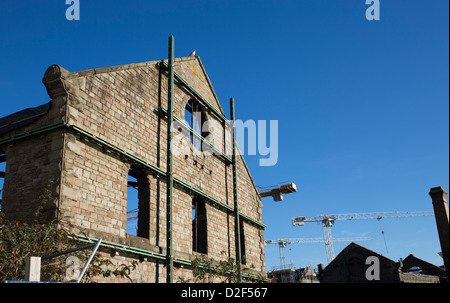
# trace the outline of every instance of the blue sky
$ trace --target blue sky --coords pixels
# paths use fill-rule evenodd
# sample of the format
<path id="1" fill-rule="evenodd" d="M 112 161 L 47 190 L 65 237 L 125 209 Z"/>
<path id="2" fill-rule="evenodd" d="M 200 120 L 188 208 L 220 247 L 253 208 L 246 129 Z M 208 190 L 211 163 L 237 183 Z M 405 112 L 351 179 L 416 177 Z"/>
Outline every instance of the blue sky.
<path id="1" fill-rule="evenodd" d="M 412 211 L 433 210 L 428 192 L 431 187 L 441 186 L 449 190 L 449 85 L 449 21 L 447 0 L 380 0 L 381 21 L 369 21 L 365 19 L 366 0 L 156 1 L 92 1 L 80 0 L 80 21 L 66 21 L 65 14 L 67 7 L 64 0 L 20 0 L 0 2 L 0 25 L 2 37 L 0 51 L 2 105 L 0 116 L 45 103 L 49 98 L 41 81 L 46 68 L 52 64 L 58 64 L 70 71 L 163 59 L 167 57 L 168 36 L 175 35 L 175 57 L 187 56 L 195 48 L 203 63 L 228 118 L 229 98 L 235 97 L 237 120 L 278 120 L 278 163 L 271 167 L 259 167 L 260 156 L 245 156 L 256 185 L 270 185 L 287 180 L 295 181 L 300 191 L 286 196 L 283 202 L 275 203 L 269 197 L 262 200 L 266 239 L 309 237 L 322 237 L 320 224 L 311 223 L 303 227 L 291 227 L 291 217 L 338 213 L 381 211 Z M 440 249 L 434 217 L 418 217 L 406 219 L 364 220 L 336 223 L 332 230 L 334 237 L 371 236 L 375 240 L 359 243 L 396 260 L 411 253 L 437 265 L 444 263 L 437 254 Z M 290 245 L 285 251 L 286 260 L 299 265 L 326 263 L 324 244 Z M 273 245 L 266 248 L 267 268 L 279 263 L 278 247 Z M 343 249 L 347 243 L 335 243 L 335 253 Z M 382 229 L 386 235 L 387 252 L 381 234 Z"/>

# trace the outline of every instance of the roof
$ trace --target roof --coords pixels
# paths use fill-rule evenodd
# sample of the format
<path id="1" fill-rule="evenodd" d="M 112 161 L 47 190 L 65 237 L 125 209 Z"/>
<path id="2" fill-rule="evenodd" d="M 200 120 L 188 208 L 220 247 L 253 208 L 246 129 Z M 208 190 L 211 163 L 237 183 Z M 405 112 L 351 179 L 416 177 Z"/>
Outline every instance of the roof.
<path id="1" fill-rule="evenodd" d="M 365 247 L 354 242 L 352 242 L 342 250 L 325 268 L 326 269 L 329 267 L 333 267 L 333 265 L 340 261 L 340 259 L 344 257 L 347 253 L 350 250 L 354 248 L 358 248 L 361 250 L 367 251 L 370 255 L 375 256 L 388 262 L 396 263 L 398 263 L 393 260 L 386 257 L 380 254 Z"/>
<path id="2" fill-rule="evenodd" d="M 406 257 L 406 258 L 402 260 L 403 265 L 403 269 L 406 270 L 411 269 L 405 267 L 418 266 L 422 269 L 426 269 L 429 270 L 431 269 L 437 271 L 442 271 L 443 275 L 445 275 L 445 269 L 441 268 L 440 267 L 428 262 L 416 257 L 412 254 L 411 254 Z"/>
<path id="3" fill-rule="evenodd" d="M 1 118 L 0 119 L 0 136 L 9 132 L 13 130 L 18 129 L 34 122 L 40 118 L 47 114 L 50 107 L 50 102 L 44 104 L 37 107 L 32 108 L 28 108 Z"/>

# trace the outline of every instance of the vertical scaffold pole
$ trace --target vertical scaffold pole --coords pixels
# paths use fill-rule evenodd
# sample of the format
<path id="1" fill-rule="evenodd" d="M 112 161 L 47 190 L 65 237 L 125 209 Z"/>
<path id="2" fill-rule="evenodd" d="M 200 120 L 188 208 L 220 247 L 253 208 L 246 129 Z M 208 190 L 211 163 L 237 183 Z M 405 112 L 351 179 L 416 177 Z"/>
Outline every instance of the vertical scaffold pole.
<path id="1" fill-rule="evenodd" d="M 233 181 L 233 185 L 234 207 L 235 229 L 235 242 L 236 258 L 236 262 L 238 277 L 238 281 L 240 282 L 242 281 L 241 268 L 241 246 L 239 209 L 238 204 L 237 181 L 236 155 L 235 136 L 236 136 L 235 131 L 235 119 L 234 102 L 234 98 L 230 98 L 230 108 L 232 128 L 232 159 Z"/>
<path id="2" fill-rule="evenodd" d="M 166 214 L 166 244 L 167 248 L 166 259 L 166 266 L 167 272 L 166 279 L 167 283 L 173 283 L 173 235 L 172 222 L 173 194 L 173 168 L 172 149 L 173 143 L 172 143 L 173 103 L 173 99 L 174 73 L 173 69 L 174 59 L 174 37 L 170 35 L 169 40 L 168 72 L 168 100 L 167 123 L 167 174 L 166 172 L 167 180 Z"/>

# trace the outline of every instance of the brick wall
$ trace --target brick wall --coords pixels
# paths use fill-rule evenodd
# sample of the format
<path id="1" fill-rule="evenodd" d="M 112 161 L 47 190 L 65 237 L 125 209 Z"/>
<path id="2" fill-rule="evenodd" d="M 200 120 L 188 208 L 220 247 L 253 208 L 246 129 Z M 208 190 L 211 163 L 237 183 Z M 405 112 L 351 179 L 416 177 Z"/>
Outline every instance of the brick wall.
<path id="1" fill-rule="evenodd" d="M 37 219 L 35 213 L 41 205 L 39 198 L 40 193 L 47 185 L 49 181 L 54 181 L 48 188 L 54 193 L 55 198 L 48 201 L 44 209 L 45 221 L 51 220 L 57 215 L 56 211 L 58 203 L 57 195 L 58 185 L 61 175 L 60 166 L 62 159 L 62 133 L 59 131 L 31 138 L 26 141 L 21 141 L 2 147 L 3 151 L 7 158 L 5 178 L 2 193 L 2 211 L 8 219 L 29 222 L 33 222 Z"/>
<path id="2" fill-rule="evenodd" d="M 159 108 L 167 108 L 167 72 L 160 68 L 160 61 L 143 63 L 71 73 L 55 65 L 48 69 L 43 79 L 53 103 L 52 112 L 28 128 L 61 121 L 69 125 L 75 125 L 125 152 L 121 155 L 113 152 L 88 136 L 66 130 L 58 131 L 3 147 L 8 157 L 7 174 L 17 179 L 28 177 L 23 182 L 31 185 L 16 198 L 12 198 L 21 183 L 5 179 L 4 199 L 28 209 L 24 200 L 42 187 L 41 181 L 51 176 L 57 183 L 55 207 L 77 227 L 83 229 L 90 237 L 101 237 L 113 242 L 164 254 L 166 246 L 166 179 L 127 157 L 130 153 L 162 171 L 166 170 L 167 119 Z M 173 137 L 186 139 L 188 149 L 197 152 L 187 155 L 182 154 L 174 156 L 174 177 L 195 187 L 225 204 L 233 207 L 233 190 L 232 167 L 220 157 L 196 151 L 187 137 L 175 130 Z M 207 256 L 219 260 L 235 256 L 234 221 L 232 213 L 206 200 L 207 228 Z M 192 203 L 195 193 L 176 184 L 173 191 L 173 215 L 174 257 L 191 260 L 199 254 L 192 251 Z M 127 182 L 129 170 L 132 165 L 141 171 L 140 181 L 148 185 L 148 207 L 141 210 L 140 216 L 146 216 L 147 236 L 138 237 L 127 234 Z M 219 112 L 223 113 L 199 57 L 175 59 L 175 70 Z M 262 203 L 242 157 L 237 157 L 239 206 L 242 213 L 258 222 L 262 222 Z M 242 226 L 245 234 L 246 266 L 249 271 L 265 276 L 263 229 L 246 219 Z M 205 108 L 204 113 L 207 119 L 215 122 L 209 130 L 209 140 L 219 150 L 230 155 L 231 145 L 223 125 L 213 113 Z M 135 273 L 137 281 L 158 282 L 165 276 L 163 261 L 148 257 Z M 194 97 L 178 82 L 174 89 L 174 115 L 184 122 L 186 103 Z M 176 266 L 175 276 L 192 277 L 189 268 Z M 119 257 L 131 260 L 137 256 L 128 255 Z"/>

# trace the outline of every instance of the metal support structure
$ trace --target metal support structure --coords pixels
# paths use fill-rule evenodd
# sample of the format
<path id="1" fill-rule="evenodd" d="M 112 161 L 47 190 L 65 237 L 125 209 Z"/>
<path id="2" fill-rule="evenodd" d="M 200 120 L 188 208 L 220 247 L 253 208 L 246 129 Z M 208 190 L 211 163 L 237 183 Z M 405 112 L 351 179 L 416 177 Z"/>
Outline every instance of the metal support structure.
<path id="1" fill-rule="evenodd" d="M 80 274 L 80 275 L 76 281 L 76 283 L 80 283 L 80 282 L 86 271 L 93 258 L 97 251 L 102 241 L 101 237 L 97 242 L 94 248 L 84 266 Z"/>
<path id="2" fill-rule="evenodd" d="M 270 244 L 276 244 L 279 246 L 280 260 L 280 269 L 286 269 L 284 252 L 284 248 L 289 244 L 298 244 L 326 242 L 323 238 L 284 238 L 286 239 L 269 240 L 265 240 L 265 245 Z M 348 242 L 363 241 L 374 240 L 370 237 L 354 237 L 352 238 L 333 238 L 332 241 L 328 241 L 329 243 L 336 242 Z M 331 232 L 329 235 L 331 236 Z"/>
<path id="3" fill-rule="evenodd" d="M 272 196 L 275 202 L 279 202 L 283 200 L 283 194 L 286 194 L 293 193 L 297 192 L 297 188 L 296 184 L 289 181 L 287 182 L 283 182 L 283 184 L 279 184 L 271 186 L 257 186 L 261 198 Z"/>
<path id="4" fill-rule="evenodd" d="M 333 226 L 333 222 L 330 220 L 323 220 L 322 223 L 324 239 L 327 256 L 328 265 L 334 258 L 334 252 L 333 241 L 331 233 L 331 227 Z"/>
<path id="5" fill-rule="evenodd" d="M 234 98 L 230 98 L 230 108 L 232 127 L 232 160 L 233 182 L 234 209 L 235 225 L 235 243 L 236 257 L 236 261 L 238 276 L 238 281 L 240 282 L 242 281 L 241 268 L 241 250 L 240 223 L 238 203 L 237 180 L 236 154 L 235 129 L 235 119 L 234 102 Z"/>
<path id="6" fill-rule="evenodd" d="M 110 248 L 118 251 L 128 253 L 147 258 L 151 258 L 157 260 L 166 260 L 166 256 L 162 253 L 150 251 L 145 249 L 130 246 L 123 244 L 116 243 L 107 241 L 102 241 L 101 246 L 106 248 Z M 272 280 L 265 277 L 254 275 L 255 274 L 242 273 L 243 277 L 260 281 L 269 282 Z M 85 243 L 92 243 L 96 239 L 91 239 L 82 234 L 80 234 L 75 237 L 69 236 L 70 239 L 76 240 Z M 191 266 L 193 265 L 191 260 L 184 259 L 180 258 L 174 258 L 174 263 L 184 266 Z M 208 268 L 209 265 L 204 264 L 200 262 L 200 267 Z M 230 270 L 233 274 L 236 271 Z"/>
<path id="7" fill-rule="evenodd" d="M 173 217 L 172 211 L 173 205 L 173 169 L 172 146 L 173 148 L 172 137 L 173 112 L 174 74 L 173 68 L 174 60 L 174 37 L 170 35 L 169 39 L 168 74 L 168 104 L 167 117 L 168 115 L 167 124 L 167 168 L 166 175 L 167 179 L 166 214 L 166 244 L 167 248 L 166 257 L 166 266 L 167 272 L 166 279 L 167 283 L 173 283 L 173 227 L 172 229 Z"/>
<path id="8" fill-rule="evenodd" d="M 327 255 L 328 263 L 329 263 L 334 259 L 334 255 L 333 240 L 331 234 L 331 228 L 336 220 L 346 220 L 369 219 L 375 219 L 380 220 L 384 218 L 400 218 L 405 217 L 428 216 L 432 216 L 434 212 L 428 211 L 413 212 L 397 211 L 391 212 L 381 212 L 359 213 L 338 214 L 334 215 L 328 215 L 328 214 L 312 217 L 307 218 L 302 216 L 294 218 L 292 218 L 292 226 L 304 226 L 304 222 L 322 222 L 323 232 Z"/>
<path id="9" fill-rule="evenodd" d="M 279 247 L 280 261 L 280 265 L 283 270 L 285 267 L 285 261 L 284 248 L 285 248 L 287 243 L 283 241 L 282 241 L 280 242 L 279 243 Z"/>
<path id="10" fill-rule="evenodd" d="M 89 249 L 87 248 L 95 247 L 96 243 L 91 243 L 83 246 L 70 249 L 54 254 L 53 255 L 45 256 L 40 259 L 44 260 L 42 261 L 50 259 L 63 255 L 82 250 Z"/>

